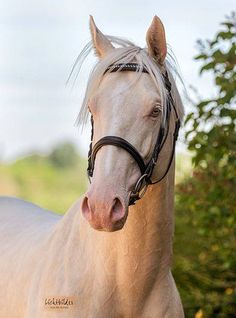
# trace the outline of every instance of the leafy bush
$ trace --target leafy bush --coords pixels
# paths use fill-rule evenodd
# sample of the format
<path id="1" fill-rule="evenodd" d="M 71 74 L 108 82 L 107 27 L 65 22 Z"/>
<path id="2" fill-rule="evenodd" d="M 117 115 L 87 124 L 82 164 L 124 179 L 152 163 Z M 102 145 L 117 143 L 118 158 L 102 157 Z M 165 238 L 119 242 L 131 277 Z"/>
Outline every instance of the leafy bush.
<path id="1" fill-rule="evenodd" d="M 76 150 L 73 144 L 67 142 L 57 146 L 51 153 L 49 156 L 49 161 L 51 161 L 53 165 L 63 168 L 68 167 L 72 167 L 76 165 L 78 161 L 78 155 Z"/>
<path id="2" fill-rule="evenodd" d="M 187 317 L 219 317 L 224 318 L 236 317 L 236 204 L 235 200 L 236 178 L 236 106 L 236 23 L 235 14 L 233 14 L 222 23 L 223 29 L 220 30 L 212 41 L 198 41 L 200 53 L 195 59 L 203 62 L 200 73 L 209 72 L 213 74 L 218 91 L 216 97 L 206 100 L 202 100 L 194 106 L 194 111 L 187 116 L 186 121 L 190 127 L 186 135 L 189 150 L 193 152 L 193 162 L 195 166 L 193 176 L 178 185 L 176 198 L 177 210 L 177 229 L 175 247 L 177 256 L 174 270 L 176 279 L 181 292 Z"/>

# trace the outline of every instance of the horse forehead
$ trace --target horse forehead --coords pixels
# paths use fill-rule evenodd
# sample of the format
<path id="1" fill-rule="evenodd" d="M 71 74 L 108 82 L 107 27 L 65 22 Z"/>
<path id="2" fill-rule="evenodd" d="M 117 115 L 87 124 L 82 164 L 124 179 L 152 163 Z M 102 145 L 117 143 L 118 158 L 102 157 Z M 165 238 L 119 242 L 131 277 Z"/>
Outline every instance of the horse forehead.
<path id="1" fill-rule="evenodd" d="M 124 98 L 137 99 L 146 95 L 150 94 L 156 90 L 154 85 L 149 75 L 145 74 L 138 74 L 134 72 L 117 72 L 115 73 L 111 73 L 106 75 L 102 81 L 99 88 L 98 94 L 104 97 L 113 97 L 117 100 Z"/>
<path id="2" fill-rule="evenodd" d="M 138 74 L 134 72 L 118 72 L 116 73 L 107 74 L 102 81 L 97 92 L 97 105 L 100 110 L 101 114 L 108 116 L 113 118 L 115 116 L 116 120 L 121 117 L 125 116 L 127 122 L 129 117 L 132 118 L 142 111 L 146 105 L 151 104 L 153 100 L 157 99 L 159 95 L 149 75 L 145 74 Z"/>

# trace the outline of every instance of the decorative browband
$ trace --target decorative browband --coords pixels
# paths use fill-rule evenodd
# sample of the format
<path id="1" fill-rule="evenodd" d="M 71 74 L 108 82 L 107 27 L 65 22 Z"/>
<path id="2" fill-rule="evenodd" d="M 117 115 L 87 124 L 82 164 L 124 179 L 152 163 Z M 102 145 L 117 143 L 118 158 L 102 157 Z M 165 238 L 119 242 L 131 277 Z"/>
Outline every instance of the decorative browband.
<path id="1" fill-rule="evenodd" d="M 124 64 L 120 63 L 118 64 L 114 64 L 108 67 L 106 70 L 104 74 L 108 72 L 126 71 L 140 72 L 139 71 L 141 70 L 142 73 L 149 73 L 147 69 L 144 67 L 143 67 L 136 63 L 130 63 Z"/>

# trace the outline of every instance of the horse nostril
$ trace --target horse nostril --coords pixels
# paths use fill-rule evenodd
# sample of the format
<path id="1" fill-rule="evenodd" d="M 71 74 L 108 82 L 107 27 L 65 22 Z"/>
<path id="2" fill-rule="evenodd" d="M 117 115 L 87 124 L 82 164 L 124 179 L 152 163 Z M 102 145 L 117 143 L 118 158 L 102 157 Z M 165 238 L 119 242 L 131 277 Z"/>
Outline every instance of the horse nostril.
<path id="1" fill-rule="evenodd" d="M 82 206 L 81 207 L 83 216 L 88 220 L 92 219 L 91 218 L 91 211 L 89 206 L 88 197 L 85 196 L 82 202 Z"/>
<path id="2" fill-rule="evenodd" d="M 117 197 L 109 196 L 110 199 L 104 199 L 104 197 L 100 198 L 99 195 L 95 195 L 91 196 L 88 193 L 83 199 L 81 205 L 81 211 L 83 216 L 94 229 L 98 230 L 105 229 L 109 231 L 113 231 L 118 230 L 122 228 L 125 222 L 127 215 L 125 205 L 122 200 Z"/>
<path id="3" fill-rule="evenodd" d="M 113 222 L 115 222 L 120 221 L 123 217 L 124 219 L 125 213 L 125 208 L 120 199 L 116 197 L 114 200 L 114 202 L 111 209 L 111 218 Z"/>

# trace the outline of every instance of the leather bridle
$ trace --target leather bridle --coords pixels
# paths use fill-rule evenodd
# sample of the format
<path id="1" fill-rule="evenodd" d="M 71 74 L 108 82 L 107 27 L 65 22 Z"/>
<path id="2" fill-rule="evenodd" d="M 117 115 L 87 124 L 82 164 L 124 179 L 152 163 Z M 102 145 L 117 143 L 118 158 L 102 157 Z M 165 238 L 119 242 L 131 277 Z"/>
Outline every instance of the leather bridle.
<path id="1" fill-rule="evenodd" d="M 173 159 L 175 151 L 175 146 L 180 126 L 180 120 L 177 113 L 171 93 L 171 84 L 169 80 L 167 72 L 162 74 L 168 94 L 167 99 L 167 107 L 164 118 L 166 125 L 161 125 L 153 152 L 150 160 L 146 163 L 135 147 L 123 138 L 116 136 L 106 136 L 102 138 L 92 147 L 93 139 L 93 117 L 91 116 L 92 131 L 91 132 L 91 141 L 88 156 L 88 166 L 87 171 L 89 179 L 93 176 L 96 156 L 98 152 L 103 146 L 110 145 L 122 148 L 130 154 L 138 165 L 141 172 L 141 177 L 137 181 L 133 189 L 130 194 L 129 201 L 129 205 L 134 205 L 137 200 L 141 199 L 149 185 L 157 183 L 164 179 L 170 169 Z M 175 128 L 173 136 L 173 143 L 170 157 L 167 168 L 162 176 L 158 180 L 152 181 L 151 179 L 153 171 L 156 165 L 160 153 L 166 141 L 169 134 L 170 116 L 172 109 L 174 110 L 175 118 Z M 110 72 L 125 71 L 132 71 L 137 72 L 140 70 L 140 66 L 136 63 L 130 63 L 126 64 L 116 64 L 109 67 L 105 73 L 109 70 Z M 140 72 L 149 73 L 145 67 L 143 67 Z"/>

